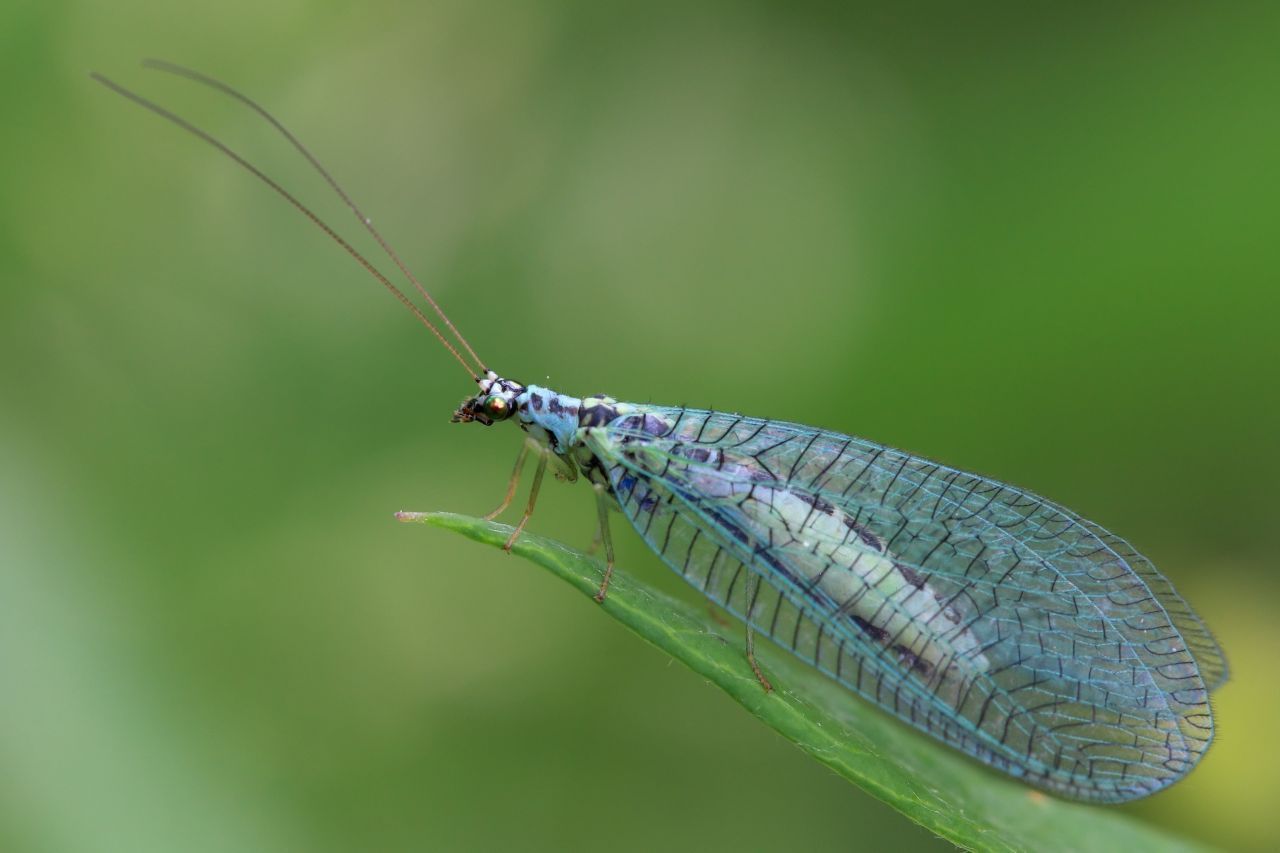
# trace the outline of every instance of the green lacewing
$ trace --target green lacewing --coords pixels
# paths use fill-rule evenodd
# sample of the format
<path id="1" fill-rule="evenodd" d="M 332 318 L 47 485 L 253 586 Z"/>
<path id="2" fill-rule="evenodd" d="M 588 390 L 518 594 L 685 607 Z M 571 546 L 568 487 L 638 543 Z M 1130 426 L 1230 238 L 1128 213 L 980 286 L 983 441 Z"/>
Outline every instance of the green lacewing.
<path id="1" fill-rule="evenodd" d="M 529 500 L 508 548 L 528 523 L 548 464 L 567 480 L 584 479 L 594 488 L 606 563 L 597 600 L 605 600 L 613 564 L 608 512 L 619 509 L 650 548 L 699 592 L 746 623 L 748 660 L 766 691 L 772 688 L 754 657 L 753 635 L 762 633 L 847 689 L 958 750 L 1039 788 L 1073 799 L 1114 804 L 1152 794 L 1188 774 L 1208 748 L 1215 732 L 1208 694 L 1227 680 L 1226 658 L 1203 622 L 1154 566 L 1126 541 L 1071 511 L 1025 490 L 852 436 L 797 424 L 696 409 L 623 402 L 602 395 L 577 397 L 521 383 L 489 369 L 353 201 L 308 150 L 263 107 L 220 81 L 170 63 L 148 61 L 145 65 L 212 87 L 257 112 L 290 142 L 344 201 L 424 301 L 432 317 L 324 221 L 248 161 L 197 126 L 100 75 L 93 79 L 202 139 L 257 177 L 312 221 L 403 303 L 464 368 L 478 390 L 453 413 L 455 423 L 516 423 L 526 435 L 504 499 L 492 517 L 509 506 L 528 456 L 537 458 Z"/>

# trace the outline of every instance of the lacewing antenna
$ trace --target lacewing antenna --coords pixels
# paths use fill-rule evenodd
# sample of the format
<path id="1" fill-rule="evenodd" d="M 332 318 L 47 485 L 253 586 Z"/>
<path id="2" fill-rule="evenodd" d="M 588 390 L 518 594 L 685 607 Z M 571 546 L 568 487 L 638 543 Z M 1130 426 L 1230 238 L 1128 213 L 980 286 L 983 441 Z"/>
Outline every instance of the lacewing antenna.
<path id="1" fill-rule="evenodd" d="M 474 361 L 484 373 L 484 363 L 425 288 L 348 194 L 336 181 L 328 171 L 294 134 L 262 106 L 241 92 L 221 81 L 189 68 L 159 59 L 145 59 L 142 66 L 185 78 L 217 90 L 244 104 L 268 122 L 306 159 L 350 209 L 387 255 L 426 301 Z"/>
<path id="2" fill-rule="evenodd" d="M 316 159 L 282 124 L 257 104 L 240 93 L 220 82 L 180 67 L 149 60 L 148 66 L 183 76 L 222 91 L 251 107 L 279 130 L 322 176 L 353 211 L 388 255 L 424 297 L 475 362 L 474 368 L 411 299 L 358 250 L 290 192 L 242 156 L 209 133 L 165 108 L 95 72 L 90 73 L 91 78 L 125 98 L 161 117 L 209 144 L 272 189 L 332 239 L 396 297 L 440 342 L 464 368 L 472 379 L 477 380 L 486 373 L 483 363 L 425 289 L 409 272 L 398 256 L 350 198 Z"/>

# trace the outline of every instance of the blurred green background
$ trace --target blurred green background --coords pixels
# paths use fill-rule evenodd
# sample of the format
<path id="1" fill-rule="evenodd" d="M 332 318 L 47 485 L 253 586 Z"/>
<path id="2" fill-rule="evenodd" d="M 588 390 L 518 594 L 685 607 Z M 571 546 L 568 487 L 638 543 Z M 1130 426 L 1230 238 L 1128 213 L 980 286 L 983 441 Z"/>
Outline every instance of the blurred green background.
<path id="1" fill-rule="evenodd" d="M 137 68 L 141 56 L 163 56 L 226 78 L 273 108 L 343 180 L 495 368 L 567 391 L 731 409 L 852 432 L 1036 489 L 1123 533 L 1150 554 L 1219 633 L 1235 671 L 1216 701 L 1220 740 L 1186 782 L 1127 809 L 1140 819 L 1229 848 L 1280 844 L 1277 580 L 1280 267 L 1280 7 L 1214 4 L 916 7 L 806 3 L 578 3 L 38 2 L 9 0 L 0 11 L 0 217 L 0 847 L 17 850 L 834 849 L 942 844 L 829 773 L 535 567 L 439 531 L 395 524 L 395 509 L 486 511 L 500 498 L 519 440 L 516 430 L 450 426 L 448 414 L 470 387 L 438 345 L 312 226 L 212 151 L 88 81 L 93 68 L 156 97 L 224 137 L 353 236 L 356 224 L 300 161 L 251 114 L 198 87 Z M 584 547 L 595 524 L 589 489 L 546 487 L 533 528 Z M 675 581 L 630 531 L 617 527 L 622 569 L 676 589 Z"/>

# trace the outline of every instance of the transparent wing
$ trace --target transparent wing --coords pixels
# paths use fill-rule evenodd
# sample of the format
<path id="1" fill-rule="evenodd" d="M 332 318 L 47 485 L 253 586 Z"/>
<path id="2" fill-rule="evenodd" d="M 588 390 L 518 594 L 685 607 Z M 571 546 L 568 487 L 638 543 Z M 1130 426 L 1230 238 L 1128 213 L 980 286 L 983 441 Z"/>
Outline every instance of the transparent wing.
<path id="1" fill-rule="evenodd" d="M 1207 688 L 1226 679 L 1226 661 L 1205 626 L 1154 567 L 1123 540 L 1049 502 L 1007 485 L 850 437 L 796 425 L 701 411 L 637 406 L 605 427 L 591 431 L 586 442 L 610 476 L 616 498 L 633 525 L 666 562 L 706 595 L 859 694 L 934 736 L 1002 770 L 1068 796 L 1101 801 L 1131 799 L 1159 789 L 1188 772 L 1213 738 Z M 760 576 L 764 584 L 745 583 L 747 572 Z"/>

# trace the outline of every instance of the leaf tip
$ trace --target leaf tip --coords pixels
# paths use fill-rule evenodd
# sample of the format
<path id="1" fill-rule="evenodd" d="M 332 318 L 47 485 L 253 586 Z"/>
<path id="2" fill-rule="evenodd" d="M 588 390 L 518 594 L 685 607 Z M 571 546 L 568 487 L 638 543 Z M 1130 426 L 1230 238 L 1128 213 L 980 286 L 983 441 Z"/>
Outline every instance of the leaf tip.
<path id="1" fill-rule="evenodd" d="M 413 522 L 425 520 L 429 514 L 422 512 L 398 511 L 394 514 L 397 521 L 404 522 Z"/>

